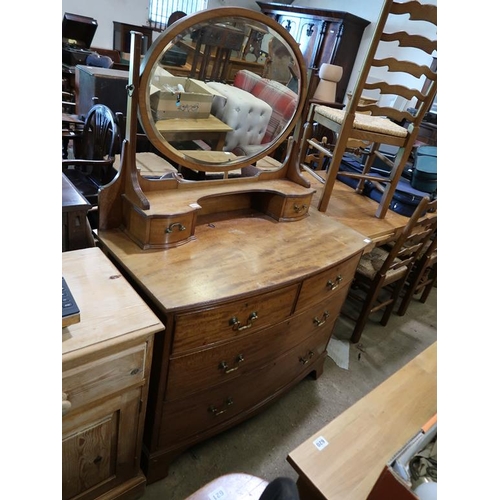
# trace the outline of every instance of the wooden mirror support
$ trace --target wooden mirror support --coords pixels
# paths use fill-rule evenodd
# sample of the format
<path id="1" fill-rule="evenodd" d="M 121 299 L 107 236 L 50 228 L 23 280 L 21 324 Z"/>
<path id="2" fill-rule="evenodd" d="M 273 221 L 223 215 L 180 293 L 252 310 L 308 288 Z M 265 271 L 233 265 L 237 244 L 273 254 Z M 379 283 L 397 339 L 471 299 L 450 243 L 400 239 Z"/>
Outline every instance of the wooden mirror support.
<path id="1" fill-rule="evenodd" d="M 298 161 L 298 144 L 291 135 L 300 117 L 306 96 L 306 72 L 303 58 L 296 43 L 284 28 L 264 14 L 243 8 L 225 7 L 208 10 L 182 18 L 165 30 L 152 45 L 141 63 L 141 33 L 131 32 L 131 61 L 129 74 L 126 134 L 122 149 L 120 171 L 113 182 L 103 187 L 99 194 L 99 231 L 120 228 L 143 249 L 172 247 L 186 243 L 195 238 L 197 225 L 209 222 L 212 218 L 229 219 L 235 216 L 262 214 L 280 222 L 290 222 L 302 219 L 307 216 L 314 191 L 300 173 Z M 159 131 L 151 108 L 152 74 L 158 72 L 159 62 L 173 46 L 196 28 L 217 26 L 230 29 L 246 25 L 256 26 L 279 40 L 290 54 L 297 80 L 297 108 L 277 139 L 250 155 L 235 156 L 228 162 L 204 161 L 191 153 L 185 153 L 174 147 Z M 180 165 L 196 171 L 223 173 L 222 178 L 199 181 L 186 180 L 180 173 L 173 173 L 171 178 L 152 180 L 139 175 L 136 163 L 136 140 L 138 118 L 151 142 L 164 154 Z M 278 168 L 266 171 L 257 168 L 257 162 L 271 153 L 285 140 L 288 140 L 286 157 Z M 236 170 L 242 172 L 239 177 L 228 178 L 227 172 Z"/>

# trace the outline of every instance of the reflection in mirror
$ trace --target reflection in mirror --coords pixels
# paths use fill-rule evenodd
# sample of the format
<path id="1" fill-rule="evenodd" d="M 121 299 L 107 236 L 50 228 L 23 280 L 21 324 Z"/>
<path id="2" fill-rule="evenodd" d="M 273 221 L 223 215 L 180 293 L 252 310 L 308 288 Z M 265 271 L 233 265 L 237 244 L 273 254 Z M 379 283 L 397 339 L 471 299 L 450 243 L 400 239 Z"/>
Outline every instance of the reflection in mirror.
<path id="1" fill-rule="evenodd" d="M 255 13 L 249 18 L 242 15 L 212 19 L 198 15 L 185 17 L 166 30 L 156 41 L 143 62 L 140 87 L 145 106 L 139 106 L 141 123 L 155 146 L 172 160 L 203 172 L 217 172 L 237 176 L 242 174 L 242 167 L 247 167 L 274 151 L 291 132 L 300 101 L 301 86 L 305 85 L 299 51 L 287 37 L 287 32 L 281 33 L 269 28 L 264 14 Z M 265 161 L 258 164 L 265 169 L 278 168 L 281 163 Z M 245 169 L 246 174 L 259 171 L 254 169 Z"/>

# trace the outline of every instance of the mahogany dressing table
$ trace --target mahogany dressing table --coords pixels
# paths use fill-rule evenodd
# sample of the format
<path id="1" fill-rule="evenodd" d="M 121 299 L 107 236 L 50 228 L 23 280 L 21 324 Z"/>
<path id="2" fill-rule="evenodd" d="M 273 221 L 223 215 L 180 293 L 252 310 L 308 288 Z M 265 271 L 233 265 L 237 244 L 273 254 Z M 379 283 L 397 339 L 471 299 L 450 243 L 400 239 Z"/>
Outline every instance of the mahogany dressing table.
<path id="1" fill-rule="evenodd" d="M 306 95 L 306 71 L 302 55 L 287 30 L 264 14 L 246 9 L 225 6 L 184 17 L 165 30 L 154 42 L 139 68 L 140 46 L 134 33 L 132 42 L 126 136 L 123 145 L 119 175 L 99 192 L 98 244 L 166 327 L 155 335 L 142 455 L 142 468 L 149 484 L 167 475 L 170 462 L 192 445 L 217 434 L 258 413 L 308 375 L 320 377 L 326 356 L 326 347 L 358 263 L 368 242 L 365 236 L 322 213 L 309 209 L 315 191 L 300 173 L 297 160 L 297 143 L 290 137 L 285 161 L 272 169 L 256 166 L 290 135 L 300 118 Z M 155 126 L 149 98 L 151 78 L 160 67 L 164 52 L 194 31 L 215 22 L 234 26 L 257 25 L 267 38 L 276 37 L 286 46 L 298 72 L 299 104 L 282 135 L 250 157 L 232 155 L 228 161 L 217 163 L 214 155 L 198 155 L 175 149 Z M 174 162 L 197 171 L 224 174 L 219 180 L 188 181 L 174 173 L 170 179 L 151 180 L 137 170 L 135 145 L 137 114 L 151 143 Z M 250 167 L 251 176 L 232 178 L 225 174 Z"/>

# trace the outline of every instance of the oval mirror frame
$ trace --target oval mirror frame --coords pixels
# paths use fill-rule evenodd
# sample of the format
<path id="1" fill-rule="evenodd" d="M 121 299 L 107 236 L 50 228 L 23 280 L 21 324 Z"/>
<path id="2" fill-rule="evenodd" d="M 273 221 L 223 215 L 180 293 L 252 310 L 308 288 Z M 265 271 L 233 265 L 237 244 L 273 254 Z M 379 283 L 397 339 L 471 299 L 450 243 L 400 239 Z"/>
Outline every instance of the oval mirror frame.
<path id="1" fill-rule="evenodd" d="M 228 172 L 232 170 L 236 170 L 255 163 L 260 159 L 272 153 L 290 135 L 301 116 L 307 93 L 307 79 L 304 59 L 296 42 L 284 27 L 263 13 L 244 8 L 228 7 L 210 9 L 183 17 L 174 23 L 159 35 L 145 55 L 140 68 L 138 98 L 138 116 L 143 129 L 151 143 L 163 154 L 173 161 L 182 166 L 195 170 L 207 172 Z M 298 103 L 294 113 L 283 130 L 270 142 L 248 156 L 238 156 L 234 159 L 219 163 L 200 161 L 177 149 L 163 137 L 156 127 L 151 105 L 151 82 L 162 58 L 168 50 L 184 37 L 192 33 L 194 28 L 198 29 L 211 23 L 221 24 L 225 22 L 230 26 L 232 23 L 239 24 L 257 26 L 279 40 L 289 52 L 297 82 Z"/>

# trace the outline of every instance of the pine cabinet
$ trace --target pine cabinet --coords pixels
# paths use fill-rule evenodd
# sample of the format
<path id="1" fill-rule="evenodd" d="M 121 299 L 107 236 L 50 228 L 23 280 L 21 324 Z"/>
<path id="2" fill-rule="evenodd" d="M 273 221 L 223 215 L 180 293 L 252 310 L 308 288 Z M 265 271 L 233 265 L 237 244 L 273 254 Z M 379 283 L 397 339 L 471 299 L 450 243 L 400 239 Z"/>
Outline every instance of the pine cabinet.
<path id="1" fill-rule="evenodd" d="M 63 253 L 63 275 L 80 310 L 81 321 L 62 329 L 62 499 L 137 499 L 144 493 L 145 477 L 140 468 L 140 458 L 153 345 L 153 335 L 163 329 L 163 325 L 100 250 L 94 247 Z"/>

